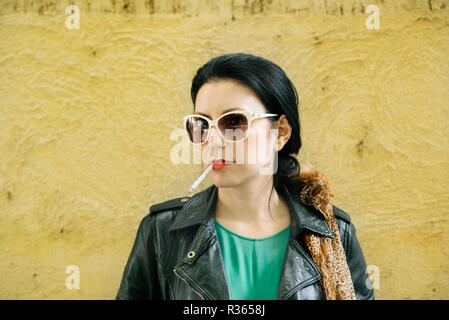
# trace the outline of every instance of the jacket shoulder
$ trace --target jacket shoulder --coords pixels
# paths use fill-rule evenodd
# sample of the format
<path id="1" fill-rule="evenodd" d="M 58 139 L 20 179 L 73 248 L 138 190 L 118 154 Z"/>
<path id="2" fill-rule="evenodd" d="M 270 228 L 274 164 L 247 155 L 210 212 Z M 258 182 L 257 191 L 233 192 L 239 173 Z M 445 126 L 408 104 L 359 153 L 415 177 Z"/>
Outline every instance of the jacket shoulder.
<path id="1" fill-rule="evenodd" d="M 339 208 L 333 205 L 332 206 L 333 212 L 336 217 L 346 221 L 346 222 L 351 223 L 351 219 L 349 215 L 346 212 Z"/>
<path id="2" fill-rule="evenodd" d="M 151 215 L 159 214 L 160 213 L 169 210 L 176 210 L 182 208 L 186 202 L 191 198 L 189 197 L 177 197 L 179 198 L 175 198 L 167 200 L 163 202 L 157 203 L 150 206 L 149 213 Z"/>

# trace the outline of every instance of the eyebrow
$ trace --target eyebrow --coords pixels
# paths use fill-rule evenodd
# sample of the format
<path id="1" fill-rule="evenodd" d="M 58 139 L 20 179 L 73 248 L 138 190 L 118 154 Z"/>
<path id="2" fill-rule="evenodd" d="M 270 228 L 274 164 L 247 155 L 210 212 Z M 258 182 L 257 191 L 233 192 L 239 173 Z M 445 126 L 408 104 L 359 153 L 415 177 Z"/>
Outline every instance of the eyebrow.
<path id="1" fill-rule="evenodd" d="M 223 111 L 220 115 L 224 114 L 228 112 L 237 110 L 246 111 L 246 109 L 241 108 L 237 107 L 235 108 L 231 108 Z M 207 114 L 200 112 L 195 112 L 195 114 L 203 115 L 204 116 L 210 119 L 212 118 Z"/>

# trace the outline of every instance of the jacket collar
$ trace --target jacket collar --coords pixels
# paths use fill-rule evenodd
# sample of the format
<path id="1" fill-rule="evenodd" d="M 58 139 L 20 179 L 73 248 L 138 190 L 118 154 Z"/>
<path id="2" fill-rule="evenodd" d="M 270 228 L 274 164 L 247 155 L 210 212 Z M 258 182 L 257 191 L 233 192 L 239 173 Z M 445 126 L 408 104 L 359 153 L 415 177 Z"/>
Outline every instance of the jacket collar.
<path id="1" fill-rule="evenodd" d="M 300 199 L 299 192 L 292 193 L 285 185 L 281 184 L 278 192 L 285 200 L 289 208 L 291 216 L 292 229 L 291 238 L 295 239 L 301 232 L 305 229 L 326 237 L 335 238 L 323 215 L 316 209 L 312 206 L 305 205 Z M 213 184 L 206 189 L 196 194 L 189 199 L 178 214 L 174 222 L 169 230 L 175 230 L 201 224 L 211 225 L 215 223 L 215 211 L 218 194 L 218 188 Z"/>

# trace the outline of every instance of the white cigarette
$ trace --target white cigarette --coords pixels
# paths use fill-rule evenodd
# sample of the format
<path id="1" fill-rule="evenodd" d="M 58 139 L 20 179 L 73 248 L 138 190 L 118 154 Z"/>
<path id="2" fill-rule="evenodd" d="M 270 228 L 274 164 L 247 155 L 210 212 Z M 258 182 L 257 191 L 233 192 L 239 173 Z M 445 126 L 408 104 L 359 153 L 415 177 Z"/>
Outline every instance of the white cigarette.
<path id="1" fill-rule="evenodd" d="M 191 193 L 206 177 L 212 169 L 212 163 L 201 175 L 192 185 L 189 190 L 188 193 Z"/>

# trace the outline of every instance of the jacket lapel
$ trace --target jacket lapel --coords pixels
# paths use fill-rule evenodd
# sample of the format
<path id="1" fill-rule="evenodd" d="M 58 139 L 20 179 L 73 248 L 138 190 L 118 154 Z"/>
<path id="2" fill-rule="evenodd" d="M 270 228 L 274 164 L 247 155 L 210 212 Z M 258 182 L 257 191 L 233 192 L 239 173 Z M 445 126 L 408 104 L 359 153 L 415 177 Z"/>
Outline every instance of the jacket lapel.
<path id="1" fill-rule="evenodd" d="M 189 249 L 175 268 L 175 272 L 192 287 L 192 289 L 205 299 L 230 300 L 230 291 L 226 276 L 221 250 L 215 228 L 215 210 L 218 193 L 218 189 L 214 184 L 205 190 L 196 194 L 188 200 L 177 216 L 170 230 L 176 230 L 194 226 L 198 226 L 194 239 Z M 291 193 L 287 187 L 282 184 L 278 191 L 287 203 L 291 217 L 292 230 L 287 248 L 278 289 L 278 299 L 287 299 L 298 290 L 322 278 L 322 276 L 314 262 L 297 241 L 305 232 L 313 232 L 331 238 L 335 237 L 329 226 L 319 211 L 302 203 L 298 194 Z"/>
<path id="2" fill-rule="evenodd" d="M 285 185 L 281 185 L 277 191 L 285 200 L 289 208 L 291 215 L 291 222 L 292 230 L 287 248 L 278 289 L 278 294 L 277 298 L 281 300 L 287 299 L 295 293 L 308 285 L 321 279 L 322 275 L 313 260 L 298 242 L 305 232 L 313 232 L 325 237 L 334 238 L 333 234 L 325 219 L 319 211 L 312 207 L 306 206 L 300 199 L 299 192 L 295 193 L 290 191 Z"/>
<path id="3" fill-rule="evenodd" d="M 185 252 L 182 259 L 175 268 L 175 272 L 179 274 L 203 299 L 214 300 L 231 300 L 229 287 L 226 276 L 221 250 L 215 228 L 215 207 L 218 193 L 218 189 L 214 184 L 211 187 L 193 196 L 183 208 L 172 226 L 169 230 L 174 230 L 199 225 L 194 238 L 188 252 Z"/>

